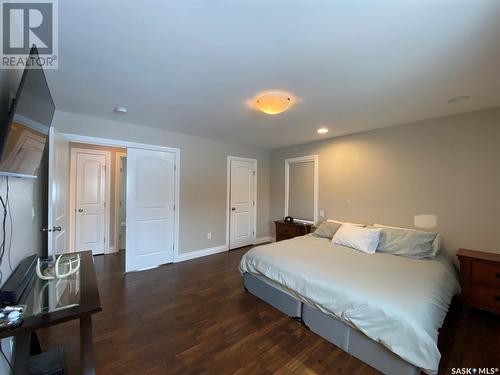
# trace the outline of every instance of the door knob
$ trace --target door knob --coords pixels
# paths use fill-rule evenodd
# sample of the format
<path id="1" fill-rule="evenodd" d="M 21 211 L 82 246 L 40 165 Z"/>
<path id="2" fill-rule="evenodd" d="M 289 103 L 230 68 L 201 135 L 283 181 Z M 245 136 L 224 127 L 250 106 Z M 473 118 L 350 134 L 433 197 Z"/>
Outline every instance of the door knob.
<path id="1" fill-rule="evenodd" d="M 79 214 L 80 213 L 84 212 L 84 210 L 80 208 L 81 209 L 78 209 Z"/>
<path id="2" fill-rule="evenodd" d="M 234 211 L 237 209 L 234 207 L 232 207 L 231 210 Z"/>
<path id="3" fill-rule="evenodd" d="M 56 228 L 55 225 L 52 229 L 52 231 L 56 232 L 57 231 L 61 231 L 62 230 L 61 226 L 57 226 Z"/>

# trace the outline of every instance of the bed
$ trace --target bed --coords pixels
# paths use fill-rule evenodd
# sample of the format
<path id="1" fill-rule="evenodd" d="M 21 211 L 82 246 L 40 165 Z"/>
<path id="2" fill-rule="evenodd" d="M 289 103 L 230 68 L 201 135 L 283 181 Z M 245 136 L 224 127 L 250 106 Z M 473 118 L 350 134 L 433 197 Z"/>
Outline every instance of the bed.
<path id="1" fill-rule="evenodd" d="M 421 370 L 429 374 L 437 374 L 440 356 L 437 346 L 438 330 L 442 325 L 452 298 L 460 289 L 452 261 L 445 255 L 439 255 L 434 259 L 415 259 L 384 253 L 368 254 L 345 247 L 332 245 L 330 241 L 312 234 L 257 247 L 248 251 L 241 259 L 240 270 L 244 277 L 246 289 L 290 316 L 300 320 L 312 330 L 336 345 L 382 372 L 391 375 L 419 374 Z"/>

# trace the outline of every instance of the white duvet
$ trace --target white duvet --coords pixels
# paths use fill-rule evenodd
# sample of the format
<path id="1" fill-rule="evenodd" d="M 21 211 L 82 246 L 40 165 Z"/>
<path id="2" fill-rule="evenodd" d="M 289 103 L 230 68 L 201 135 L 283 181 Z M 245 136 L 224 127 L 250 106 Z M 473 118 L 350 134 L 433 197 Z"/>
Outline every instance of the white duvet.
<path id="1" fill-rule="evenodd" d="M 257 247 L 250 250 L 241 259 L 240 270 L 268 279 L 296 298 L 313 306 L 328 314 L 338 317 L 389 349 L 408 362 L 430 374 L 437 374 L 440 357 L 437 342 L 438 330 L 444 321 L 452 296 L 461 290 L 451 261 L 443 255 L 433 259 L 414 259 L 383 253 L 368 254 L 345 247 L 332 245 L 328 239 L 308 235 L 288 240 Z"/>

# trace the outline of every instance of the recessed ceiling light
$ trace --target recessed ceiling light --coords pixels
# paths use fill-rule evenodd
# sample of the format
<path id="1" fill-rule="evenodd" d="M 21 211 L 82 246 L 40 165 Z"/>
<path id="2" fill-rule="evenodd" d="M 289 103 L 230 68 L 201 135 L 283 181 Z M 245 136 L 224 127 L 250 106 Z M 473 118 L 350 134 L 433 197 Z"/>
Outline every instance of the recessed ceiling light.
<path id="1" fill-rule="evenodd" d="M 118 114 L 123 114 L 127 113 L 127 109 L 125 107 L 119 106 L 114 108 L 114 112 Z"/>
<path id="2" fill-rule="evenodd" d="M 286 92 L 278 91 L 271 91 L 273 92 L 268 92 L 257 94 L 253 101 L 253 107 L 258 110 L 264 113 L 273 115 L 281 113 L 287 110 L 294 102 L 294 97 L 290 94 Z"/>
<path id="3" fill-rule="evenodd" d="M 317 132 L 317 133 L 321 134 L 325 134 L 329 132 L 329 129 L 325 127 L 322 127 L 318 129 Z"/>
<path id="4" fill-rule="evenodd" d="M 470 98 L 470 96 L 457 96 L 459 97 L 455 97 L 448 100 L 448 103 L 455 103 L 469 100 Z"/>

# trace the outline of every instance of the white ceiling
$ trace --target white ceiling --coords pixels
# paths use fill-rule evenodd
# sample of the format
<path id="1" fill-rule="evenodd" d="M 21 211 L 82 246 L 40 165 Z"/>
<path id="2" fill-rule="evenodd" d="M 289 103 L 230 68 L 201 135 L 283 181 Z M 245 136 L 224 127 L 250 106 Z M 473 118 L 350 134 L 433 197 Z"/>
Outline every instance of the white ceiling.
<path id="1" fill-rule="evenodd" d="M 500 105 L 500 1 L 436 2 L 263 2 L 79 1 L 59 0 L 59 70 L 47 73 L 57 108 L 61 110 L 245 144 L 274 148 L 325 138 L 315 132 L 320 125 L 327 125 L 331 131 L 327 136 L 335 136 Z M 301 99 L 291 110 L 276 116 L 255 113 L 244 103 L 258 91 L 283 88 Z M 471 101 L 448 104 L 448 98 L 469 94 Z M 129 108 L 126 115 L 113 114 L 113 108 L 119 105 Z"/>

